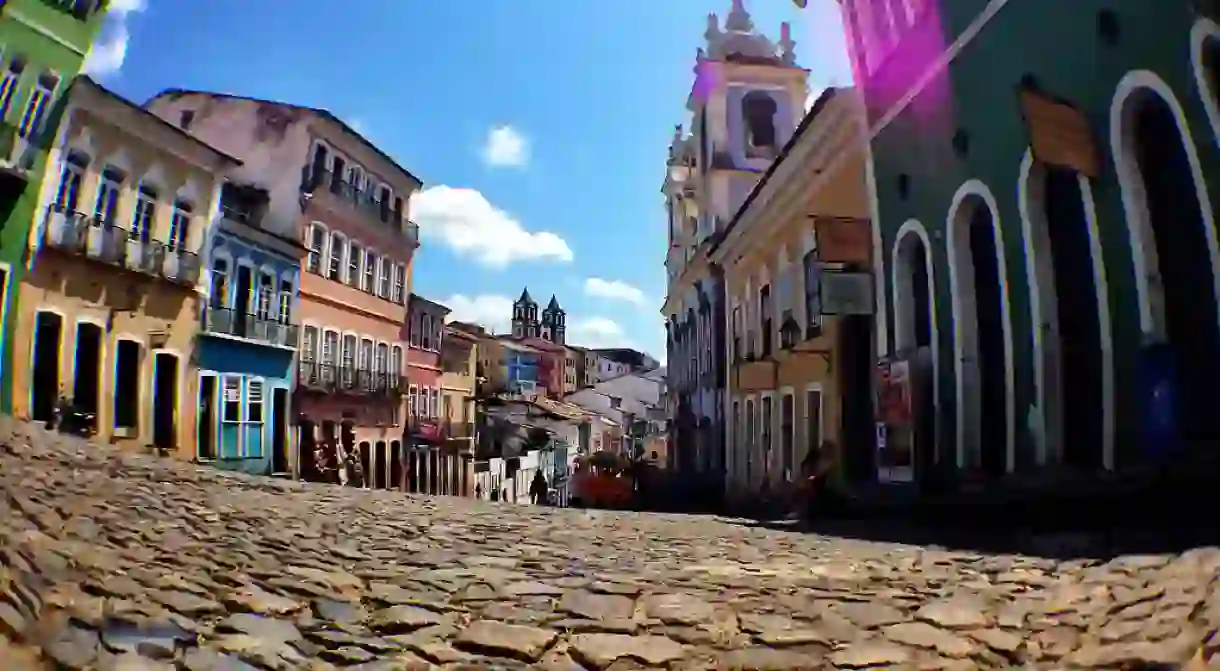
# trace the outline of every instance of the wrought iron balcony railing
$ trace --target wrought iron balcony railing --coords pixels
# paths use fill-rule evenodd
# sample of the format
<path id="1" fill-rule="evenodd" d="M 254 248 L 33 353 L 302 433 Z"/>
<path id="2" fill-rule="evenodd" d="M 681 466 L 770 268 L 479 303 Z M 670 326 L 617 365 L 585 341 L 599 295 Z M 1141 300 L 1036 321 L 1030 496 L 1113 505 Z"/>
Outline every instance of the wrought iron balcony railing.
<path id="1" fill-rule="evenodd" d="M 202 327 L 204 333 L 224 335 L 286 347 L 296 348 L 298 340 L 299 325 L 281 321 L 269 317 L 246 313 L 225 307 L 209 306 L 203 310 Z"/>
<path id="2" fill-rule="evenodd" d="M 395 212 L 390 202 L 381 200 L 374 191 L 363 191 L 340 175 L 328 170 L 317 170 L 306 168 L 303 191 L 310 194 L 326 193 L 379 224 L 394 226 L 398 225 L 401 214 Z M 404 221 L 402 233 L 407 245 L 418 246 L 418 225 L 413 222 Z"/>
<path id="3" fill-rule="evenodd" d="M 171 282 L 191 286 L 198 282 L 200 274 L 200 258 L 198 254 L 173 244 L 151 239 L 146 233 L 123 227 L 83 213 L 65 210 L 57 206 L 51 206 L 46 213 L 46 245 L 69 253 L 78 254 L 97 261 L 165 279 Z"/>
<path id="4" fill-rule="evenodd" d="M 351 365 L 340 365 L 321 363 L 302 359 L 298 364 L 298 386 L 307 389 L 327 392 L 366 396 L 401 396 L 406 388 L 406 378 L 400 374 L 379 372 L 360 369 Z"/>

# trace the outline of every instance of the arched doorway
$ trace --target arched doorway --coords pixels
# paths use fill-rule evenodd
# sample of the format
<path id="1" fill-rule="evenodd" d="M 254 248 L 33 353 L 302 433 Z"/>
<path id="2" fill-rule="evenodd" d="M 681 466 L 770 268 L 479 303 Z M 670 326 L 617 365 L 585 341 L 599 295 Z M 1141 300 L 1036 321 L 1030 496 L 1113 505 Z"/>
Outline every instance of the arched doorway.
<path id="1" fill-rule="evenodd" d="M 1220 414 L 1213 409 L 1214 380 L 1220 372 L 1220 335 L 1216 299 L 1218 252 L 1211 204 L 1185 116 L 1170 87 L 1150 71 L 1134 71 L 1120 82 L 1111 110 L 1111 139 L 1132 246 L 1141 323 L 1146 343 L 1143 356 L 1153 378 L 1177 380 L 1173 387 L 1173 418 L 1178 436 L 1188 441 L 1213 440 L 1220 435 Z M 1147 439 L 1147 449 L 1164 449 L 1168 440 L 1162 436 Z"/>
<path id="2" fill-rule="evenodd" d="M 1204 106 L 1212 129 L 1215 142 L 1220 148 L 1220 23 L 1208 18 L 1200 18 L 1193 27 L 1191 37 L 1192 59 L 1198 94 Z"/>
<path id="3" fill-rule="evenodd" d="M 55 312 L 41 310 L 36 313 L 31 360 L 30 406 L 29 415 L 32 420 L 46 422 L 53 421 L 56 405 L 58 401 L 62 360 L 63 316 Z"/>
<path id="4" fill-rule="evenodd" d="M 403 455 L 400 441 L 395 440 L 390 442 L 390 465 L 389 488 L 399 490 L 403 490 Z"/>
<path id="5" fill-rule="evenodd" d="M 1047 463 L 1053 454 L 1066 468 L 1089 471 L 1112 466 L 1112 439 L 1108 428 L 1112 401 L 1108 298 L 1099 235 L 1093 215 L 1092 193 L 1087 178 L 1073 171 L 1042 165 L 1028 151 L 1022 161 L 1019 193 L 1029 286 L 1036 395 L 1040 435 L 1036 435 L 1039 463 Z"/>
<path id="6" fill-rule="evenodd" d="M 895 350 L 900 353 L 910 353 L 931 391 L 931 395 L 923 394 L 924 403 L 914 413 L 916 421 L 916 458 L 923 467 L 942 461 L 939 451 L 937 426 L 939 417 L 938 340 L 935 312 L 933 267 L 931 257 L 931 245 L 926 231 L 919 222 L 912 220 L 903 224 L 897 234 L 892 252 L 891 283 L 894 298 L 895 330 Z"/>
<path id="7" fill-rule="evenodd" d="M 1005 261 L 995 200 L 987 186 L 975 179 L 960 186 L 954 198 L 947 225 L 954 313 L 957 395 L 958 463 L 978 468 L 989 477 L 1001 476 L 1014 468 L 1013 436 L 1011 342 Z"/>

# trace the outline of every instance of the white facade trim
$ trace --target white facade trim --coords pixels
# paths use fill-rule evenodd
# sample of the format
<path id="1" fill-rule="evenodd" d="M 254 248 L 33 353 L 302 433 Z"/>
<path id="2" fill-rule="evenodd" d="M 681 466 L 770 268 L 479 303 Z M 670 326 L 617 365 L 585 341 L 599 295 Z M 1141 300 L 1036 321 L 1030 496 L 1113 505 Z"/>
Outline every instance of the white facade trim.
<path id="1" fill-rule="evenodd" d="M 954 351 L 955 355 L 957 462 L 959 467 L 966 465 L 966 445 L 978 446 L 982 419 L 978 393 L 981 382 L 978 368 L 977 313 L 973 267 L 969 246 L 970 209 L 966 200 L 976 198 L 988 209 L 993 230 L 1001 304 L 1004 358 L 1005 362 L 1006 470 L 1010 473 L 1015 469 L 1015 406 L 1011 309 L 1006 258 L 998 205 L 990 188 L 979 179 L 969 179 L 959 187 L 952 200 L 945 225 L 947 232 L 947 244 L 954 323 Z M 967 291 L 971 302 L 971 318 L 968 324 L 965 313 Z M 968 353 L 964 341 L 969 336 L 972 344 Z M 971 455 L 973 460 L 981 455 L 976 453 Z M 964 268 L 961 260 L 968 260 Z"/>
<path id="2" fill-rule="evenodd" d="M 1110 108 L 1110 135 L 1111 151 L 1119 181 L 1132 253 L 1141 329 L 1147 342 L 1162 342 L 1168 338 L 1164 312 L 1163 296 L 1151 294 L 1150 286 L 1162 287 L 1158 258 L 1144 183 L 1135 154 L 1130 99 L 1137 94 L 1156 95 L 1169 107 L 1174 117 L 1193 180 L 1211 263 L 1213 284 L 1213 297 L 1220 296 L 1220 251 L 1218 247 L 1212 206 L 1198 155 L 1184 110 L 1168 84 L 1154 72 L 1147 70 L 1131 70 L 1118 83 Z"/>

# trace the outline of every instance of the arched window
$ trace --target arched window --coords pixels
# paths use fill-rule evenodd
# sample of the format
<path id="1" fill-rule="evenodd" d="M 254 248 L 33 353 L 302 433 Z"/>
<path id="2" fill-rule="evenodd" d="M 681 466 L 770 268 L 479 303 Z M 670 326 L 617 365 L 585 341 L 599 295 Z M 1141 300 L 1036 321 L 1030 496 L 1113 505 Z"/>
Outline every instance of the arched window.
<path id="1" fill-rule="evenodd" d="M 69 152 L 62 171 L 55 204 L 58 211 L 71 213 L 77 211 L 78 201 L 84 178 L 89 162 L 89 156 L 74 150 Z"/>
<path id="2" fill-rule="evenodd" d="M 260 276 L 258 292 L 256 313 L 259 319 L 266 320 L 271 318 L 271 311 L 274 300 L 275 286 L 275 278 L 273 274 L 264 272 Z"/>
<path id="3" fill-rule="evenodd" d="M 325 275 L 329 279 L 339 281 L 343 281 L 343 277 L 346 263 L 346 238 L 340 232 L 331 232 L 329 260 Z"/>
<path id="4" fill-rule="evenodd" d="M 742 101 L 742 114 L 746 131 L 745 143 L 746 155 L 750 157 L 773 157 L 776 152 L 777 137 L 775 123 L 777 107 L 773 98 L 765 92 L 753 91 L 745 95 Z"/>
<path id="5" fill-rule="evenodd" d="M 211 306 L 218 308 L 223 308 L 228 306 L 229 274 L 230 269 L 228 260 L 224 258 L 218 258 L 213 260 L 210 292 L 211 296 Z"/>

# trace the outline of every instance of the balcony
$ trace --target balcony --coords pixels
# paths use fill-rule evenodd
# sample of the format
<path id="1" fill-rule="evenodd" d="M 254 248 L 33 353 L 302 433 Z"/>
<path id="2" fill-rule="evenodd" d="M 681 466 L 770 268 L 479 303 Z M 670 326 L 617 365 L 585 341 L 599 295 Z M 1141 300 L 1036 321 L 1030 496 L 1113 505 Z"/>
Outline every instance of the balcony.
<path id="1" fill-rule="evenodd" d="M 400 374 L 376 372 L 360 369 L 354 366 L 319 363 L 302 359 L 298 364 L 298 386 L 308 390 L 357 396 L 380 397 L 402 396 L 407 385 L 407 379 Z"/>
<path id="2" fill-rule="evenodd" d="M 202 333 L 244 339 L 286 348 L 296 348 L 299 328 L 296 324 L 282 322 L 257 315 L 240 312 L 230 308 L 209 306 L 204 309 L 202 323 Z"/>
<path id="3" fill-rule="evenodd" d="M 392 203 L 381 201 L 374 192 L 362 191 L 339 175 L 331 171 L 307 169 L 303 191 L 327 202 L 352 209 L 358 212 L 372 223 L 390 228 L 396 228 L 401 215 L 393 211 Z M 404 243 L 412 247 L 418 247 L 418 224 L 404 220 L 400 231 Z"/>
<path id="4" fill-rule="evenodd" d="M 475 437 L 475 422 L 449 421 L 442 422 L 440 429 L 444 437 L 451 439 L 471 439 Z"/>
<path id="5" fill-rule="evenodd" d="M 200 274 L 200 258 L 197 254 L 160 241 L 145 239 L 135 231 L 77 212 L 64 211 L 53 206 L 49 208 L 46 217 L 46 246 L 71 254 L 81 255 L 99 262 L 167 280 L 185 286 L 193 286 L 198 282 Z"/>

